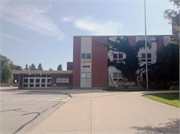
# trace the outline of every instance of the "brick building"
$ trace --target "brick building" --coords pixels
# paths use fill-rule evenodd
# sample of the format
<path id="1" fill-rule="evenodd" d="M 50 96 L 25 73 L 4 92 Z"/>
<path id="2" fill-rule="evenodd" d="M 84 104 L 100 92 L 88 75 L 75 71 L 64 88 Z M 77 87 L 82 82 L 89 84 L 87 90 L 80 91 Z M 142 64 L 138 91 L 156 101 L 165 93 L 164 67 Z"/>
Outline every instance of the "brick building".
<path id="1" fill-rule="evenodd" d="M 116 82 L 122 80 L 122 75 L 120 71 L 113 67 L 108 67 L 108 57 L 112 61 L 118 62 L 126 58 L 126 54 L 122 52 L 116 52 L 108 51 L 107 47 L 98 44 L 101 43 L 108 44 L 108 40 L 115 41 L 117 37 L 125 37 L 123 36 L 73 36 L 73 62 L 67 62 L 67 71 L 11 71 L 15 74 L 19 74 L 19 88 L 45 88 L 51 87 L 58 88 L 62 87 L 63 88 L 99 88 L 110 85 L 109 80 L 107 79 L 111 78 L 115 86 Z M 167 44 L 170 39 L 170 35 L 153 35 L 151 36 L 147 36 L 150 41 L 154 40 L 154 43 L 150 49 L 147 49 L 148 57 L 148 63 L 156 63 L 156 51 L 162 47 L 162 46 Z M 137 57 L 141 60 L 140 65 L 145 64 L 145 48 L 140 48 Z M 138 40 L 144 36 L 126 36 L 129 40 L 130 45 L 135 45 Z"/>

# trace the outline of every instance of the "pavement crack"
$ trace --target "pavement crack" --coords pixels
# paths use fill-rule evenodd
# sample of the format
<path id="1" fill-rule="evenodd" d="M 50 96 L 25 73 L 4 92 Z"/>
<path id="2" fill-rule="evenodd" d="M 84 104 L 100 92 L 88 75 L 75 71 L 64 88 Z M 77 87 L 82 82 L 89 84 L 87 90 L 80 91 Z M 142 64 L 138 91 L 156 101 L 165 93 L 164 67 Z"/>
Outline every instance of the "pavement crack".
<path id="1" fill-rule="evenodd" d="M 22 115 L 35 114 L 37 114 L 34 118 L 27 122 L 21 126 L 14 132 L 11 134 L 15 134 L 25 127 L 26 125 L 30 123 L 34 120 L 39 116 L 40 116 L 40 113 L 38 112 L 30 112 L 32 113 L 27 113 Z"/>
<path id="2" fill-rule="evenodd" d="M 20 108 L 18 109 L 13 109 L 0 111 L 1 112 L 7 112 L 12 111 L 23 112 L 27 112 L 25 111 L 18 111 L 22 109 Z"/>
<path id="3" fill-rule="evenodd" d="M 56 106 L 60 103 L 61 103 L 61 101 L 56 104 L 52 106 L 52 108 Z"/>

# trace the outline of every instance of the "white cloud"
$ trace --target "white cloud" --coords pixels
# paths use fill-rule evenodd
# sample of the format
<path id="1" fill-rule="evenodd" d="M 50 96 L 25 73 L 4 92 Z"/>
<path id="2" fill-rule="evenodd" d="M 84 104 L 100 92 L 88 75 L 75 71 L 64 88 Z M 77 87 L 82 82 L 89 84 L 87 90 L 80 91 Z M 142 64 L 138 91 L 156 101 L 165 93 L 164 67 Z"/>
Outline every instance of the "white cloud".
<path id="1" fill-rule="evenodd" d="M 29 42 L 19 39 L 15 37 L 9 36 L 11 35 L 4 34 L 0 34 L 0 36 L 1 36 L 15 40 L 21 42 L 31 44 Z"/>
<path id="2" fill-rule="evenodd" d="M 73 20 L 70 18 L 65 17 L 60 20 L 64 21 L 69 22 Z"/>
<path id="3" fill-rule="evenodd" d="M 70 22 L 74 20 L 75 14 L 74 16 L 68 17 L 63 17 L 61 20 L 66 22 Z"/>
<path id="4" fill-rule="evenodd" d="M 51 4 L 48 8 L 40 9 L 39 9 L 34 6 L 32 6 L 24 4 L 8 4 L 3 3 L 3 8 L 1 9 L 3 14 L 0 14 L 1 17 L 7 21 L 22 28 L 27 30 L 31 30 L 45 35 L 54 37 L 60 40 L 62 40 L 64 36 L 65 35 L 49 17 L 44 14 L 50 7 L 51 9 Z"/>
<path id="5" fill-rule="evenodd" d="M 75 20 L 74 23 L 74 24 L 76 28 L 88 31 L 92 34 L 99 35 L 116 35 L 120 34 L 123 27 L 123 24 L 121 22 L 117 21 L 110 20 L 104 21 L 105 20 L 94 19 L 94 18 L 90 16 L 91 17 L 86 17 L 82 19 Z"/>

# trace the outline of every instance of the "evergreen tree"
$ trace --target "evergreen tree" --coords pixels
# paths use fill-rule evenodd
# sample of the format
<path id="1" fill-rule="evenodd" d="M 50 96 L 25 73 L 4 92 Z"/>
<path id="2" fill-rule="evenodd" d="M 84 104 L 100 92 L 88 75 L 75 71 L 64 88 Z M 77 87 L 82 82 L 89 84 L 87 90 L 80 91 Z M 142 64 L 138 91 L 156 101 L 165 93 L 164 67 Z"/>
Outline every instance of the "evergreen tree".
<path id="1" fill-rule="evenodd" d="M 51 68 L 49 68 L 49 71 L 53 71 L 53 69 Z"/>
<path id="2" fill-rule="evenodd" d="M 62 65 L 61 64 L 59 65 L 58 66 L 57 70 L 62 70 Z"/>
<path id="3" fill-rule="evenodd" d="M 43 70 L 41 63 L 39 63 L 38 68 L 38 70 Z"/>
<path id="4" fill-rule="evenodd" d="M 36 70 L 36 68 L 34 64 L 34 62 L 30 67 L 29 65 L 29 70 Z"/>
<path id="5" fill-rule="evenodd" d="M 29 70 L 28 65 L 29 64 L 26 64 L 24 70 L 27 71 Z"/>

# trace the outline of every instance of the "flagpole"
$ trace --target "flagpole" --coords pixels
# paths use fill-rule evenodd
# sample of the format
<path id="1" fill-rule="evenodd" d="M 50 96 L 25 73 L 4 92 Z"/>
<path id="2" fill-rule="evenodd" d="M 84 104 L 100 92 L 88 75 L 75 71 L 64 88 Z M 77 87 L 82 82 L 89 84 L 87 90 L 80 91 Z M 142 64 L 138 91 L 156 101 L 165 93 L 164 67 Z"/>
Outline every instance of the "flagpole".
<path id="1" fill-rule="evenodd" d="M 148 91 L 148 72 L 147 59 L 147 35 L 146 31 L 147 33 L 146 28 L 146 0 L 144 0 L 144 10 L 145 24 L 145 44 L 146 58 L 146 88 Z"/>

